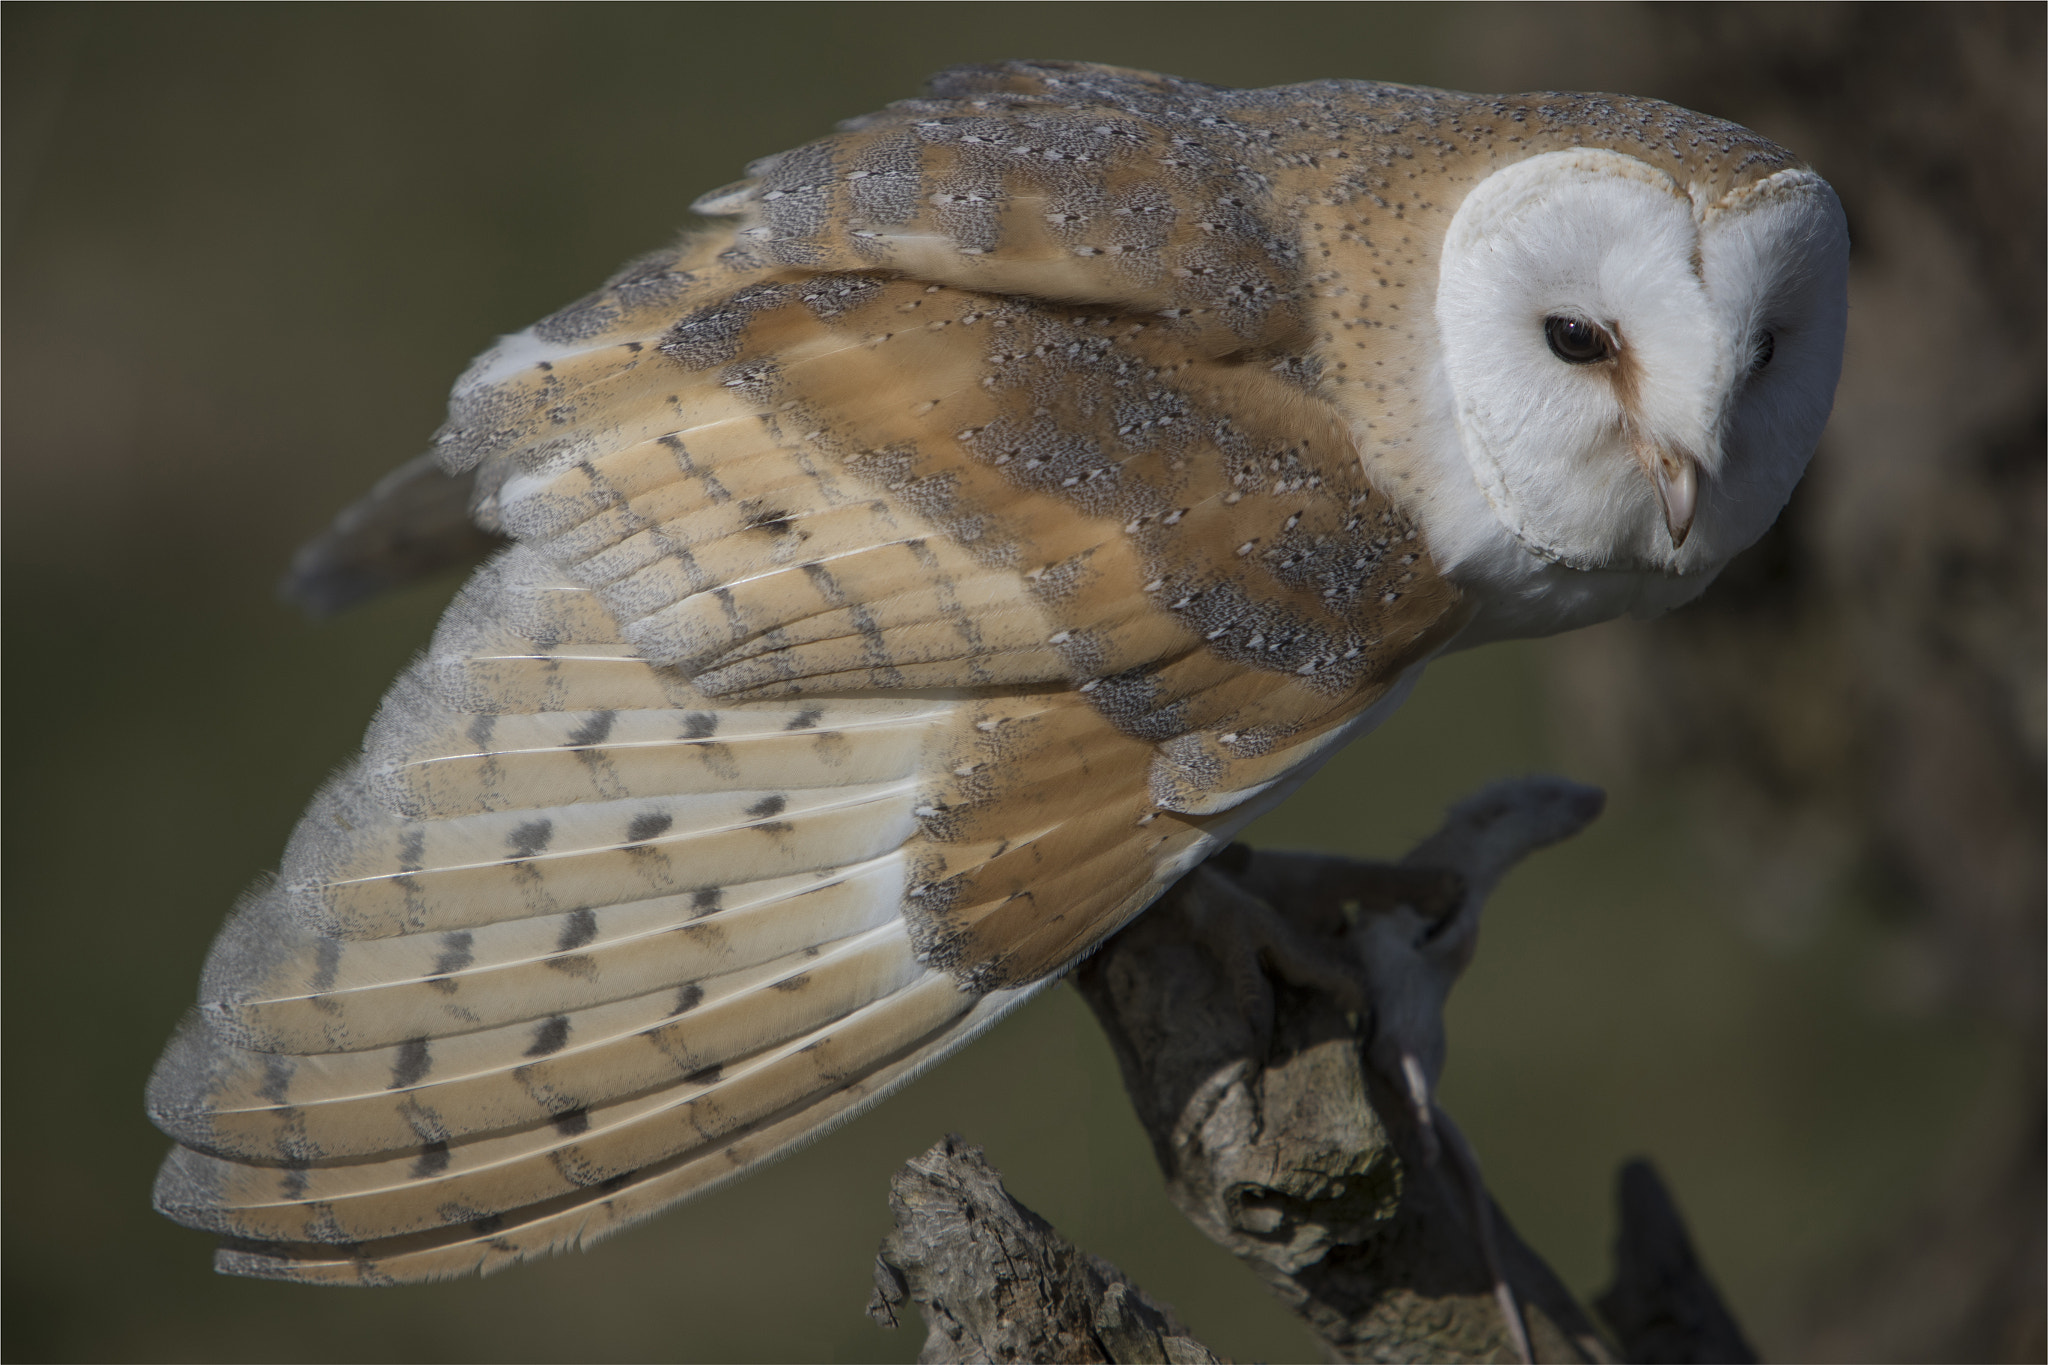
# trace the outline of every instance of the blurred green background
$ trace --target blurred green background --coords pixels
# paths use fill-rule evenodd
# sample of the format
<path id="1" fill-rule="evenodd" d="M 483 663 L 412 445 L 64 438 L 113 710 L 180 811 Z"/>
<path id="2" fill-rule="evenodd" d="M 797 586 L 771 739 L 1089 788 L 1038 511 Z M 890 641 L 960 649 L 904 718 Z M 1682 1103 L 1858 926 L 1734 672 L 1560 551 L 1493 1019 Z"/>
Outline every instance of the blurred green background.
<path id="1" fill-rule="evenodd" d="M 952 1129 L 985 1146 L 1018 1197 L 1171 1304 L 1215 1349 L 1243 1359 L 1310 1356 L 1309 1335 L 1169 1207 L 1100 1035 L 1071 990 L 1058 988 L 880 1110 L 772 1170 L 579 1254 L 477 1282 L 339 1293 L 215 1278 L 206 1239 L 154 1217 L 147 1192 L 164 1143 L 142 1118 L 141 1087 L 226 907 L 275 856 L 311 789 L 353 749 L 384 685 L 427 638 L 452 578 L 312 626 L 271 596 L 291 549 L 379 475 L 424 447 L 453 377 L 493 335 L 525 326 L 676 232 L 692 199 L 760 157 L 908 94 L 939 67 L 1015 56 L 1087 58 L 1246 87 L 1341 75 L 1474 89 L 1612 88 L 1700 103 L 1805 149 L 1830 93 L 1748 64 L 1733 108 L 1701 100 L 1739 35 L 1633 8 L 1323 5 L 244 7 L 6 6 L 4 23 L 5 1083 L 5 1356 L 12 1360 L 762 1360 L 911 1358 L 919 1332 L 883 1333 L 862 1315 L 892 1169 Z M 1714 803 L 1770 794 L 1750 768 L 1702 785 L 1700 762 L 1660 764 L 1585 712 L 1614 668 L 1689 628 L 1687 612 L 1665 624 L 1457 657 L 1436 668 L 1406 711 L 1252 831 L 1253 843 L 1391 854 L 1431 828 L 1446 803 L 1492 776 L 1551 769 L 1616 787 L 1608 815 L 1583 838 L 1535 860 L 1497 896 L 1477 964 L 1453 1000 L 1447 1097 L 1518 1229 L 1585 1295 L 1605 1283 L 1614 1167 L 1637 1152 L 1660 1163 L 1737 1315 L 1771 1356 L 1966 1350 L 1854 1335 L 1856 1285 L 1985 1132 L 2029 1131 L 2038 1030 L 1899 986 L 1925 957 L 1893 884 L 1832 871 L 1788 894 L 1711 839 Z M 1861 41 L 1842 13 L 1778 22 L 1767 41 L 1793 54 Z M 2037 997 L 2038 938 L 1997 939 Z M 1992 72 L 2040 68 L 2022 42 L 1993 39 Z M 1872 210 L 1840 180 L 1861 251 Z M 1746 620 L 1739 573 L 1714 626 Z M 2040 157 L 2022 142 L 2005 154 L 2037 182 Z"/>

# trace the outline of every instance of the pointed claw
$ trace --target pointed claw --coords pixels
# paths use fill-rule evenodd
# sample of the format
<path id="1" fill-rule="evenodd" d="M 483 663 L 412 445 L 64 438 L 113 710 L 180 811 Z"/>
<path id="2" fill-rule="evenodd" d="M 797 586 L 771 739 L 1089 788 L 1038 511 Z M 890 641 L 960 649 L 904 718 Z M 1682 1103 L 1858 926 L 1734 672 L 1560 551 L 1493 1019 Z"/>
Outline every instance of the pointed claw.
<path id="1" fill-rule="evenodd" d="M 1517 1296 L 1506 1275 L 1494 1223 L 1495 1211 L 1472 1145 L 1448 1115 L 1441 1115 L 1442 1136 L 1451 1159 L 1450 1165 L 1467 1199 L 1467 1210 L 1486 1269 L 1492 1281 L 1495 1301 L 1501 1313 L 1509 1342 L 1522 1365 L 1534 1365 L 1535 1358 L 1524 1315 Z"/>
<path id="2" fill-rule="evenodd" d="M 1429 1080 L 1420 1060 L 1413 1051 L 1403 1050 L 1400 1059 L 1402 1074 L 1407 1085 L 1411 1107 L 1416 1123 L 1426 1165 L 1435 1166 L 1440 1158 L 1440 1143 L 1433 1120 L 1435 1112 Z"/>

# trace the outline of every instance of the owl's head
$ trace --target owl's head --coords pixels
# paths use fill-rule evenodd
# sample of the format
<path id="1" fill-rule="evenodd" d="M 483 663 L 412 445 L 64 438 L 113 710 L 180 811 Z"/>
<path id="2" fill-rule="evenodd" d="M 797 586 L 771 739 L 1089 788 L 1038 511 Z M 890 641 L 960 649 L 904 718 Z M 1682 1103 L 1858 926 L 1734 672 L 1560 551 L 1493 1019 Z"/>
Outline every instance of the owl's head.
<path id="1" fill-rule="evenodd" d="M 1491 512 L 1523 548 L 1566 569 L 1678 576 L 1665 597 L 1681 601 L 1768 528 L 1788 500 L 1826 423 L 1840 369 L 1846 318 L 1847 233 L 1840 205 L 1828 185 L 1808 169 L 1785 169 L 1712 199 L 1642 160 L 1614 151 L 1581 148 L 1536 155 L 1486 175 L 1457 208 L 1443 244 L 1435 309 L 1458 441 Z"/>

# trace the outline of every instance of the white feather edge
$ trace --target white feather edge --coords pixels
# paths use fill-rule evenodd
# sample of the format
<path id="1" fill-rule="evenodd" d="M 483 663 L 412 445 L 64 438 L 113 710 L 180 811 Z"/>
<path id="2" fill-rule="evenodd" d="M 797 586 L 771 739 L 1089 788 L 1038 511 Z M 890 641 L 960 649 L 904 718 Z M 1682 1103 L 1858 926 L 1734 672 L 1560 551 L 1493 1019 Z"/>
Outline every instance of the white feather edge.
<path id="1" fill-rule="evenodd" d="M 341 1254 L 326 1259 L 268 1254 L 249 1243 L 231 1242 L 216 1252 L 216 1269 L 225 1274 L 323 1284 L 371 1285 L 489 1274 L 542 1254 L 558 1254 L 593 1244 L 682 1201 L 703 1195 L 796 1153 L 863 1114 L 981 1036 L 1003 1018 L 1056 982 L 1057 975 L 1022 987 L 990 993 L 968 1009 L 945 1038 L 879 1070 L 890 1073 L 883 1082 L 817 1122 L 805 1123 L 809 1108 L 709 1148 L 674 1171 L 652 1178 L 645 1187 L 625 1186 L 616 1202 L 633 1206 L 593 1227 L 590 1222 L 600 1206 L 597 1198 L 545 1220 L 584 1214 L 583 1224 L 550 1236 L 545 1244 L 508 1253 L 494 1252 L 485 1237 L 368 1260 Z M 686 1178 L 699 1163 L 720 1158 L 727 1149 L 780 1128 L 795 1128 L 758 1155 L 732 1164 L 728 1170 L 693 1183 Z M 413 1275 L 390 1263 L 424 1259 L 461 1261 L 471 1246 L 467 1264 L 440 1264 Z M 687 1186 L 671 1195 L 655 1192 L 665 1179 Z"/>

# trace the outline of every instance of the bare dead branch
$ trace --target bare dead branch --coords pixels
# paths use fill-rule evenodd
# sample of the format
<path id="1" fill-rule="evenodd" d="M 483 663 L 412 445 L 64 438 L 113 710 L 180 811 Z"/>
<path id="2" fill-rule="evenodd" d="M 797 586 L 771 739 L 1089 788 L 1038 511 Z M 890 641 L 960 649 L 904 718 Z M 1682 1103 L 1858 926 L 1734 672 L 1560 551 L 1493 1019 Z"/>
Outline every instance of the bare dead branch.
<path id="1" fill-rule="evenodd" d="M 1168 1361 L 1176 1365 L 1215 1365 L 1219 1358 L 1187 1334 L 1169 1310 L 1149 1299 L 1110 1264 L 1074 1247 L 1040 1217 L 1010 1196 L 981 1150 L 951 1135 L 898 1172 L 891 1185 L 891 1206 L 897 1224 L 876 1259 L 876 1290 L 868 1311 L 880 1325 L 895 1327 L 905 1299 L 914 1300 L 928 1327 L 921 1362 L 1059 1361 L 1064 1362 Z"/>
<path id="2" fill-rule="evenodd" d="M 1644 1160 L 1625 1163 L 1617 1178 L 1619 1229 L 1615 1251 L 1616 1277 L 1611 1287 L 1596 1300 L 1596 1308 L 1615 1332 L 1627 1359 L 1646 1365 L 1689 1365 L 1693 1362 L 1754 1362 L 1759 1358 L 1715 1290 L 1695 1252 L 1674 1201 L 1657 1172 Z"/>
<path id="3" fill-rule="evenodd" d="M 1473 954 L 1484 898 L 1522 856 L 1582 829 L 1600 810 L 1600 793 L 1559 779 L 1535 778 L 1494 785 L 1458 805 L 1440 829 L 1397 865 L 1232 848 L 1195 871 L 1079 968 L 1074 980 L 1105 1030 L 1177 1206 L 1209 1237 L 1244 1260 L 1342 1361 L 1608 1361 L 1614 1354 L 1555 1274 L 1521 1241 L 1483 1187 L 1475 1154 L 1433 1096 L 1444 1062 L 1442 1004 Z M 1215 1359 L 1111 1266 L 1074 1248 L 1007 1194 L 979 1152 L 950 1139 L 904 1169 L 891 1190 L 898 1225 L 879 1256 L 874 1316 L 891 1326 L 903 1301 L 916 1301 L 929 1327 L 923 1361 Z M 1746 1360 L 1755 1358 L 1693 1255 L 1674 1206 L 1646 1165 L 1626 1171 L 1616 1287 L 1602 1301 L 1629 1359 Z"/>

